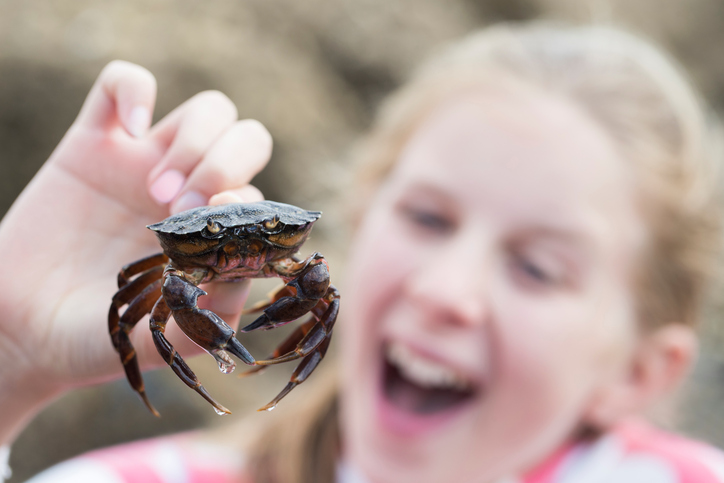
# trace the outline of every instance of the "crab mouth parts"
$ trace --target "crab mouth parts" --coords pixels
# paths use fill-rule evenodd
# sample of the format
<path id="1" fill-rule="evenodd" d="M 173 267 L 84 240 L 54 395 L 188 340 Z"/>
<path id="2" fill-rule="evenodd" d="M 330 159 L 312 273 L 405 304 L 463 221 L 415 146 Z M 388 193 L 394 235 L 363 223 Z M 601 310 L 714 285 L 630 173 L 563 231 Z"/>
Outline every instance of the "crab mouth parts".
<path id="1" fill-rule="evenodd" d="M 418 355 L 404 345 L 396 343 L 388 343 L 384 349 L 383 380 L 383 394 L 388 401 L 399 409 L 419 415 L 428 415 L 455 408 L 473 399 L 479 391 L 479 387 L 475 383 L 453 368 L 449 366 Z"/>

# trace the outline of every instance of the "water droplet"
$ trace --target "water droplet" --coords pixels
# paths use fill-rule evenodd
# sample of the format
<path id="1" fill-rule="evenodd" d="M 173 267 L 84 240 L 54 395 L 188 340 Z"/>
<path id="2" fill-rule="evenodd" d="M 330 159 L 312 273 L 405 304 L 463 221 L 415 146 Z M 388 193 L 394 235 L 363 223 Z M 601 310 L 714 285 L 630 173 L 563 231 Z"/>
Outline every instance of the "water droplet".
<path id="1" fill-rule="evenodd" d="M 271 406 L 267 408 L 266 407 L 266 411 L 270 411 L 269 412 L 274 410 L 276 407 L 276 405 L 272 406 Z"/>
<path id="2" fill-rule="evenodd" d="M 218 362 L 219 369 L 222 373 L 227 374 L 232 373 L 235 369 L 235 364 L 228 364 L 224 362 L 220 361 L 216 361 Z"/>
<path id="3" fill-rule="evenodd" d="M 229 374 L 235 370 L 236 366 L 235 362 L 231 358 L 226 352 L 220 349 L 219 349 L 209 352 L 216 360 L 220 371 L 225 374 Z"/>
<path id="4" fill-rule="evenodd" d="M 214 407 L 214 410 L 218 415 L 223 416 L 228 414 L 228 413 L 218 409 L 219 408 Z"/>

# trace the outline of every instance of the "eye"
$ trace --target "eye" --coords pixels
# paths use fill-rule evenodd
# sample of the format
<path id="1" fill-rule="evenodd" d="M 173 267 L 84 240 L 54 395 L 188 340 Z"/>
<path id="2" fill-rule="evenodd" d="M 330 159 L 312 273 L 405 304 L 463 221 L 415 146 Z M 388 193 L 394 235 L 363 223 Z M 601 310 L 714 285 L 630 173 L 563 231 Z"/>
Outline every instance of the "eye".
<path id="1" fill-rule="evenodd" d="M 260 227 L 262 232 L 268 235 L 273 235 L 282 232 L 285 228 L 285 224 L 281 223 L 278 215 L 276 215 L 272 218 L 261 222 Z"/>
<path id="2" fill-rule="evenodd" d="M 516 261 L 518 270 L 523 274 L 533 280 L 541 282 L 547 282 L 552 279 L 539 267 L 533 263 L 524 259 L 520 259 Z"/>
<path id="3" fill-rule="evenodd" d="M 279 222 L 279 218 L 276 214 L 272 219 L 267 220 L 263 222 L 263 225 L 265 229 L 270 230 L 274 229 L 278 224 Z"/>
<path id="4" fill-rule="evenodd" d="M 553 288 L 561 285 L 565 280 L 565 276 L 558 268 L 547 265 L 552 265 L 533 260 L 530 256 L 520 255 L 514 255 L 511 264 L 514 278 L 525 287 L 535 289 Z"/>
<path id="5" fill-rule="evenodd" d="M 222 227 L 219 223 L 215 221 L 211 218 L 207 218 L 207 229 L 209 233 L 213 234 L 217 234 L 221 231 Z"/>
<path id="6" fill-rule="evenodd" d="M 432 233 L 444 234 L 453 230 L 455 226 L 455 222 L 447 215 L 433 209 L 410 206 L 401 206 L 401 211 L 404 218 L 416 228 Z"/>

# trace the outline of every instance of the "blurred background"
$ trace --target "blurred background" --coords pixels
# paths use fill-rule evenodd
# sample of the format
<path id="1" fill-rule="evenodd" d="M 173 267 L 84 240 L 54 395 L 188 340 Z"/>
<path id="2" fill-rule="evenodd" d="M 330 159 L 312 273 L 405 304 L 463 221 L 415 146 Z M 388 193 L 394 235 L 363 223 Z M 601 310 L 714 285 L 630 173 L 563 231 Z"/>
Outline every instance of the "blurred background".
<path id="1" fill-rule="evenodd" d="M 713 108 L 720 113 L 724 108 L 724 3 L 720 0 L 279 0 L 127 0 L 120 2 L 93 0 L 0 0 L 0 215 L 4 213 L 51 152 L 73 120 L 92 82 L 106 63 L 117 58 L 141 64 L 156 74 L 159 86 L 156 120 L 199 90 L 220 89 L 237 104 L 241 116 L 261 120 L 275 138 L 273 161 L 255 181 L 268 198 L 326 211 L 304 251 L 320 250 L 329 258 L 337 280 L 343 272 L 344 218 L 348 215 L 339 193 L 348 178 L 348 154 L 356 138 L 367 129 L 380 99 L 400 84 L 420 61 L 450 41 L 493 22 L 542 18 L 562 21 L 612 23 L 639 32 L 663 45 L 684 65 Z M 42 413 L 14 444 L 11 462 L 14 472 L 11 482 L 20 482 L 52 464 L 92 448 L 170 432 L 233 423 L 263 405 L 282 387 L 292 368 L 275 368 L 263 376 L 243 380 L 220 374 L 210 356 L 192 360 L 191 365 L 212 394 L 235 414 L 220 419 L 203 400 L 188 390 L 167 368 L 146 374 L 149 396 L 164 417 L 153 418 L 124 381 L 75 392 L 57 401 Z M 684 394 L 675 427 L 682 431 L 724 447 L 724 337 L 716 322 L 723 316 L 715 309 L 705 330 L 704 353 Z M 265 353 L 283 336 L 276 331 L 248 340 L 252 353 Z M 251 299 L 261 298 L 272 286 L 258 282 Z M 283 402 L 293 404 L 305 395 L 304 385 Z"/>

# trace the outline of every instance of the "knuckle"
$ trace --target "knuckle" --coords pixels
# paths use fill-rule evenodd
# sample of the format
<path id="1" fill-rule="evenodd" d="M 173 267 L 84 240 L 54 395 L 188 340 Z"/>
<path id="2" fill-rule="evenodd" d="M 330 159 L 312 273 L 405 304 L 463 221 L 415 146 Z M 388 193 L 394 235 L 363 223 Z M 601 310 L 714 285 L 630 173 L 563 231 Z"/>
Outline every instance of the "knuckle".
<path id="1" fill-rule="evenodd" d="M 151 86 L 155 88 L 157 83 L 155 76 L 151 72 L 145 68 L 134 64 L 135 70 L 135 74 L 138 80 Z"/>
<path id="2" fill-rule="evenodd" d="M 243 133 L 245 138 L 252 141 L 258 148 L 264 152 L 271 152 L 273 144 L 273 138 L 265 126 L 257 120 L 253 119 L 247 119 L 238 121 L 237 126 Z"/>
<path id="3" fill-rule="evenodd" d="M 192 159 L 199 160 L 206 154 L 208 147 L 207 143 L 204 138 L 196 133 L 194 133 L 186 137 L 183 142 L 183 149 Z"/>
<path id="4" fill-rule="evenodd" d="M 228 188 L 230 184 L 229 173 L 220 166 L 206 166 L 202 173 L 200 173 L 196 182 L 204 187 L 204 191 L 214 194 Z"/>
<path id="5" fill-rule="evenodd" d="M 216 115 L 223 114 L 235 120 L 237 116 L 237 108 L 231 99 L 226 95 L 220 91 L 216 90 L 208 90 L 200 93 L 195 96 L 195 102 L 204 107 L 204 109 L 208 109 L 215 113 Z"/>
<path id="6" fill-rule="evenodd" d="M 264 195 L 259 189 L 252 185 L 246 185 L 238 190 L 239 195 L 243 200 L 251 202 L 252 201 L 260 201 L 264 200 Z"/>
<path id="7" fill-rule="evenodd" d="M 101 74 L 106 76 L 127 69 L 130 63 L 126 61 L 118 60 L 114 60 L 107 63 L 103 69 L 102 68 Z"/>
<path id="8" fill-rule="evenodd" d="M 145 68 L 137 64 L 121 60 L 113 60 L 106 65 L 101 72 L 100 77 L 107 79 L 132 78 L 141 81 L 153 83 L 155 86 L 156 80 L 153 74 Z"/>

